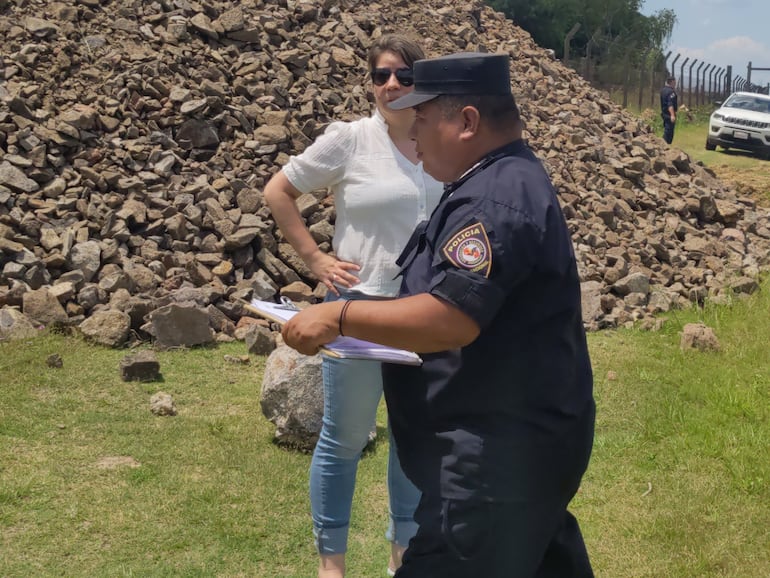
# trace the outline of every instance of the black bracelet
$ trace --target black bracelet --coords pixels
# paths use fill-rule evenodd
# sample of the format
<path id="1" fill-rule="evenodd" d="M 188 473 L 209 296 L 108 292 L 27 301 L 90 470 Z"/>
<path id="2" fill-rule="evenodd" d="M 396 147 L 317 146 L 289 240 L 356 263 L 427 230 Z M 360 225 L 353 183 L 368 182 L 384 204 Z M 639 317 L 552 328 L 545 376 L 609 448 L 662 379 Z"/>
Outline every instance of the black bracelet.
<path id="1" fill-rule="evenodd" d="M 338 330 L 340 336 L 344 336 L 343 331 L 343 324 L 348 307 L 352 304 L 352 300 L 347 300 L 343 305 L 339 315 L 338 324 Z"/>

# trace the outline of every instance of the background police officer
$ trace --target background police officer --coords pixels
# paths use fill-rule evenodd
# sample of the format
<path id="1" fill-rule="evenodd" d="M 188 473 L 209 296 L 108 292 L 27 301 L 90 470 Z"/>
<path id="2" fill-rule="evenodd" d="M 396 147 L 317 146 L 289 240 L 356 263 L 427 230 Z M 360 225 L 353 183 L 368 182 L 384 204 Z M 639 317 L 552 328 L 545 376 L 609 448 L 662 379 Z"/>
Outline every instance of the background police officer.
<path id="1" fill-rule="evenodd" d="M 660 93 L 661 115 L 663 120 L 664 130 L 663 138 L 669 145 L 673 141 L 676 119 L 678 108 L 677 94 L 675 90 L 676 84 L 676 78 L 670 75 Z"/>
<path id="2" fill-rule="evenodd" d="M 390 422 L 404 471 L 423 493 L 415 518 L 420 528 L 409 545 L 397 578 L 506 577 L 587 577 L 593 575 L 577 520 L 567 511 L 589 461 L 594 431 L 595 406 L 592 394 L 592 374 L 581 313 L 579 280 L 571 239 L 553 187 L 542 165 L 523 141 L 520 116 L 511 92 L 508 55 L 464 53 L 415 62 L 415 91 L 391 103 L 392 109 L 415 107 L 416 119 L 411 133 L 427 173 L 448 184 L 440 203 L 428 221 L 419 226 L 399 259 L 402 273 L 401 297 L 392 301 L 329 303 L 306 308 L 283 327 L 285 342 L 310 355 L 341 333 L 422 353 L 422 367 L 384 364 L 383 372 Z"/>

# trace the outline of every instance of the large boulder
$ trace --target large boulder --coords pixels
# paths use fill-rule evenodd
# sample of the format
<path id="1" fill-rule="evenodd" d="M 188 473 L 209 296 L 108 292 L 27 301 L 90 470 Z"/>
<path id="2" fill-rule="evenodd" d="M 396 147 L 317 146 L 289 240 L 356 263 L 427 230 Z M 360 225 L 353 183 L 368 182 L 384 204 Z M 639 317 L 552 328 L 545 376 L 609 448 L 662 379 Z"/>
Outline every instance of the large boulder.
<path id="1" fill-rule="evenodd" d="M 59 322 L 66 322 L 68 317 L 66 312 L 57 299 L 47 288 L 42 288 L 37 290 L 24 293 L 22 298 L 23 302 L 23 313 L 29 318 L 46 326 Z"/>
<path id="2" fill-rule="evenodd" d="M 141 328 L 154 337 L 156 346 L 164 349 L 176 347 L 188 347 L 214 343 L 214 333 L 210 327 L 209 318 L 207 311 L 191 303 L 186 304 L 171 304 L 157 309 L 150 314 L 148 323 Z"/>
<path id="3" fill-rule="evenodd" d="M 702 323 L 689 323 L 684 326 L 681 336 L 680 346 L 682 350 L 696 349 L 700 351 L 720 351 L 720 343 L 713 329 Z"/>
<path id="4" fill-rule="evenodd" d="M 276 426 L 275 437 L 279 443 L 309 451 L 313 449 L 318 439 L 322 423 L 323 411 L 323 384 L 321 355 L 305 356 L 282 344 L 271 353 L 266 362 L 263 378 L 260 401 L 263 414 Z"/>
<path id="5" fill-rule="evenodd" d="M 131 319 L 129 315 L 121 311 L 109 310 L 95 312 L 91 317 L 82 322 L 79 327 L 84 336 L 94 342 L 110 347 L 119 347 L 125 344 L 129 337 L 131 325 Z"/>
<path id="6" fill-rule="evenodd" d="M 0 341 L 5 340 L 20 339 L 34 337 L 38 335 L 38 329 L 34 322 L 18 310 L 11 307 L 0 308 Z"/>

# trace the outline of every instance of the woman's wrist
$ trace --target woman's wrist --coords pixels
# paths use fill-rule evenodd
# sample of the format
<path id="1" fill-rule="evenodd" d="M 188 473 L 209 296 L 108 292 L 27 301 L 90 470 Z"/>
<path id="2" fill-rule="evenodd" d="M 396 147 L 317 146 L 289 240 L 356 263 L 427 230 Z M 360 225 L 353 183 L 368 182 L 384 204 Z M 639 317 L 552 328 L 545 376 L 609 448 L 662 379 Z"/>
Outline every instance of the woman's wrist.
<path id="1" fill-rule="evenodd" d="M 298 254 L 308 267 L 312 270 L 316 263 L 326 255 L 326 254 L 321 251 L 317 244 L 314 243 L 310 244 L 303 248 L 304 250 L 297 250 Z"/>

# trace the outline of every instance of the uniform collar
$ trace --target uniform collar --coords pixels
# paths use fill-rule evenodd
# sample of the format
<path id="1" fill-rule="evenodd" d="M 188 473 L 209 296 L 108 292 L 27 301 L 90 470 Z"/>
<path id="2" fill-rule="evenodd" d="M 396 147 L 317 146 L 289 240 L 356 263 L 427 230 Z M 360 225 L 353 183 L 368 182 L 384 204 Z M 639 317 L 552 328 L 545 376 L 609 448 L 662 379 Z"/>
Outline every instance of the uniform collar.
<path id="1" fill-rule="evenodd" d="M 491 151 L 461 175 L 456 181 L 445 184 L 442 201 L 449 197 L 453 192 L 474 175 L 482 171 L 501 158 L 508 156 L 512 156 L 523 150 L 526 146 L 522 138 L 517 139 Z"/>

